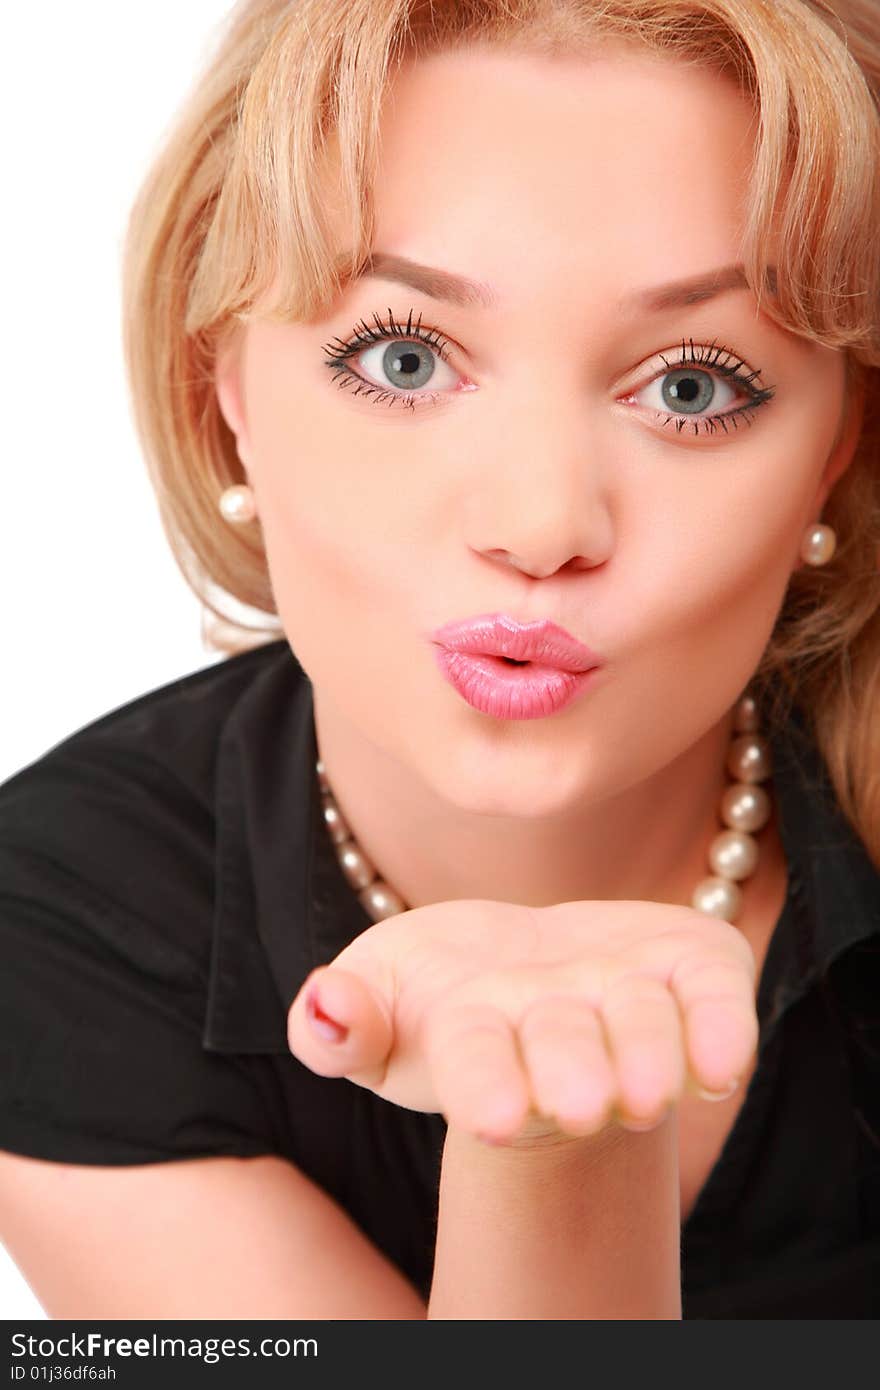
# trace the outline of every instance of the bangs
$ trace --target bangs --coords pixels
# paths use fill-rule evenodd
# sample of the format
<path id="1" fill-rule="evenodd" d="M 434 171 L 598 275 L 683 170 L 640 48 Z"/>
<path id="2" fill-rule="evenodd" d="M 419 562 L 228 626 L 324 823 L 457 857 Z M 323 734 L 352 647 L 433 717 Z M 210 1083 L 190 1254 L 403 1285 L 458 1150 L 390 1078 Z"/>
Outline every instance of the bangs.
<path id="1" fill-rule="evenodd" d="M 483 44 L 548 56 L 594 55 L 603 44 L 625 44 L 642 53 L 716 71 L 734 81 L 755 109 L 755 152 L 744 214 L 743 262 L 750 286 L 765 314 L 793 332 L 833 348 L 851 348 L 866 365 L 880 365 L 880 115 L 869 87 L 831 13 L 794 0 L 640 0 L 548 6 L 537 0 L 509 0 L 505 3 L 407 4 L 399 0 L 353 0 L 343 26 L 331 5 L 291 5 L 252 71 L 231 137 L 227 172 L 205 240 L 188 307 L 187 331 L 202 333 L 224 319 L 257 313 L 269 319 L 306 321 L 326 309 L 368 259 L 372 236 L 379 122 L 386 85 L 398 64 L 445 49 Z M 770 263 L 777 266 L 776 299 L 767 299 Z"/>

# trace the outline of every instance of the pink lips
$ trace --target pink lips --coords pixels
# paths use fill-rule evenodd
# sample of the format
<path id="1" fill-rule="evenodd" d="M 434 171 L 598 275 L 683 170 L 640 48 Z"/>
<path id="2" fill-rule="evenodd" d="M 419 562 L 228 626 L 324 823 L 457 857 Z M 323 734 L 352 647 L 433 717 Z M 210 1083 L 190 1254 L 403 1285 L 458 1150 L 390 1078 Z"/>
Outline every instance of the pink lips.
<path id="1" fill-rule="evenodd" d="M 543 717 L 564 708 L 591 683 L 591 678 L 602 659 L 549 619 L 520 624 L 502 614 L 489 614 L 441 627 L 432 634 L 437 662 L 442 674 L 473 708 L 495 717 L 525 719 Z M 504 659 L 530 664 L 519 666 L 508 664 Z"/>

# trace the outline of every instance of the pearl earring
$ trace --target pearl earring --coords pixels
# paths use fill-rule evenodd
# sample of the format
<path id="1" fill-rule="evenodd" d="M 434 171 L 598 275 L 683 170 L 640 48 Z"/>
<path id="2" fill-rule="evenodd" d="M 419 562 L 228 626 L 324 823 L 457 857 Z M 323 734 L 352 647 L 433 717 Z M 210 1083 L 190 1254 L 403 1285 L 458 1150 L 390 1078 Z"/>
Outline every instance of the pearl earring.
<path id="1" fill-rule="evenodd" d="M 254 495 L 250 487 L 246 485 L 235 485 L 228 488 L 223 492 L 219 500 L 219 509 L 226 520 L 236 524 L 249 522 L 254 519 L 256 512 Z"/>
<path id="2" fill-rule="evenodd" d="M 834 529 L 822 523 L 816 523 L 805 532 L 801 547 L 801 557 L 804 562 L 813 566 L 820 566 L 826 564 L 832 557 L 835 551 L 837 539 Z"/>

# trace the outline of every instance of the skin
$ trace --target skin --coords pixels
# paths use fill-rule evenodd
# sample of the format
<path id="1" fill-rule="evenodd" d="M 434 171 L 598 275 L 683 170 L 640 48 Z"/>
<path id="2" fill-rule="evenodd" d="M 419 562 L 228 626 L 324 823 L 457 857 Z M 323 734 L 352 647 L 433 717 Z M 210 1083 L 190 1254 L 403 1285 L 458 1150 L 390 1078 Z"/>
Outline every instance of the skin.
<path id="1" fill-rule="evenodd" d="M 454 899 L 490 899 L 536 907 L 591 898 L 688 904 L 715 834 L 734 704 L 759 663 L 808 528 L 851 459 L 858 439 L 859 411 L 846 400 L 843 355 L 776 326 L 746 289 L 660 312 L 620 307 L 628 293 L 739 262 L 744 183 L 754 142 L 754 113 L 734 87 L 714 74 L 612 48 L 599 56 L 552 59 L 470 48 L 405 66 L 393 81 L 384 113 L 373 247 L 493 284 L 499 307 L 454 306 L 381 278 L 357 281 L 313 322 L 276 324 L 253 317 L 217 364 L 216 392 L 256 499 L 279 618 L 314 688 L 317 740 L 334 793 L 357 840 L 411 908 Z M 491 611 L 556 620 L 605 659 L 592 690 L 552 718 L 496 720 L 472 709 L 439 674 L 427 635 L 442 622 Z M 333 338 L 349 341 L 358 322 L 389 313 L 405 326 L 409 312 L 449 342 L 449 361 L 423 347 L 440 400 L 408 409 L 340 389 L 323 361 Z M 775 397 L 726 433 L 665 428 L 660 387 L 683 339 L 728 347 Z M 741 930 L 764 939 L 784 896 L 785 862 L 774 820 L 760 833 L 761 865 L 748 884 Z M 352 373 L 401 396 L 408 388 L 382 374 L 383 341 L 346 364 Z M 711 373 L 717 394 L 703 414 L 718 414 L 746 401 L 744 390 Z"/>
<path id="2" fill-rule="evenodd" d="M 401 1105 L 444 1112 L 451 1121 L 444 1149 L 434 1279 L 428 1310 L 400 1274 L 312 1183 L 276 1157 L 160 1165 L 115 1175 L 0 1155 L 5 1238 L 52 1316 L 229 1316 L 576 1318 L 680 1318 L 677 1152 L 699 1147 L 656 1118 L 680 1082 L 682 1052 L 700 1083 L 718 1087 L 755 1049 L 753 944 L 773 921 L 786 869 L 772 821 L 761 834 L 761 860 L 736 929 L 685 908 L 714 834 L 733 705 L 758 663 L 809 525 L 853 455 L 860 411 L 844 411 L 843 358 L 778 329 L 742 291 L 660 315 L 620 311 L 625 293 L 737 261 L 742 188 L 753 135 L 750 108 L 716 76 L 624 54 L 554 62 L 469 50 L 402 71 L 383 123 L 374 246 L 495 283 L 502 309 L 455 308 L 387 283 L 364 281 L 312 324 L 250 323 L 218 365 L 217 394 L 257 500 L 277 609 L 292 647 L 313 683 L 318 740 L 332 786 L 354 834 L 414 910 L 362 932 L 316 980 L 324 1006 L 351 1027 L 336 1049 L 308 1030 L 302 990 L 289 1013 L 290 1049 L 320 1075 L 350 1075 Z M 490 610 L 555 619 L 605 657 L 603 676 L 586 697 L 551 719 L 506 723 L 476 713 L 440 677 L 423 633 L 448 620 Z M 455 360 L 430 383 L 449 399 L 413 414 L 339 390 L 322 362 L 325 344 L 388 309 L 443 331 Z M 689 436 L 660 426 L 643 392 L 681 339 L 725 343 L 777 390 L 773 401 L 731 434 Z M 593 1132 L 613 1099 L 625 1116 L 646 1118 L 654 1133 Z M 520 1146 L 506 1146 L 532 1099 L 542 1117 Z M 503 1140 L 497 1149 L 473 1143 L 468 1130 Z M 154 1240 L 158 1207 L 169 1239 Z"/>
<path id="3" fill-rule="evenodd" d="M 287 1032 L 292 1052 L 321 1075 L 343 1075 L 399 1106 L 430 1113 L 442 1112 L 451 1126 L 500 1139 L 596 1135 L 611 1115 L 629 1128 L 651 1128 L 681 1095 L 687 1074 L 695 1088 L 726 1092 L 747 1068 L 759 1038 L 753 993 L 755 961 L 737 928 L 682 906 L 638 902 L 572 902 L 536 910 L 503 902 L 458 900 L 397 914 L 361 932 L 328 966 L 313 971 L 291 1007 Z M 309 994 L 323 1015 L 347 1021 L 348 1036 L 331 1041 L 318 1035 L 310 1020 Z"/>

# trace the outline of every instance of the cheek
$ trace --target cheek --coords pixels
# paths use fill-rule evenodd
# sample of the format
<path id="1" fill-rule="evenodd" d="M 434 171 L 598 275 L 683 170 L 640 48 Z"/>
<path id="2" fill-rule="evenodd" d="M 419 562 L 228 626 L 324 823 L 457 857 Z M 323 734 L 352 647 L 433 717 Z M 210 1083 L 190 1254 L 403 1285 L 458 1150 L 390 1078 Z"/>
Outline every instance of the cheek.
<path id="1" fill-rule="evenodd" d="M 662 497 L 654 498 L 654 505 L 643 509 L 632 529 L 632 559 L 639 599 L 664 628 L 684 628 L 716 619 L 732 622 L 741 611 L 744 621 L 775 613 L 782 603 L 790 575 L 799 562 L 799 550 L 813 490 L 812 478 L 804 467 L 796 470 L 777 452 L 763 448 L 747 458 L 741 456 L 729 464 L 723 459 L 711 460 L 712 476 L 701 481 L 699 486 L 675 488 L 675 506 Z"/>
<path id="2" fill-rule="evenodd" d="M 289 457 L 286 448 L 273 457 L 265 450 L 255 451 L 254 472 L 268 570 L 277 612 L 286 636 L 304 670 L 314 682 L 341 689 L 350 684 L 353 660 L 362 673 L 382 643 L 372 638 L 377 626 L 386 636 L 390 621 L 412 584 L 412 573 L 406 574 L 382 524 L 382 518 L 345 492 L 325 458 Z"/>
<path id="3" fill-rule="evenodd" d="M 621 751 L 643 770 L 644 759 L 668 761 L 714 723 L 740 696 L 758 667 L 784 596 L 789 571 L 783 536 L 764 529 L 738 537 L 733 527 L 715 541 L 687 542 L 683 536 L 676 558 L 671 557 L 664 576 L 656 573 L 631 604 L 630 632 L 616 655 L 619 681 L 611 682 L 604 694 L 609 698 L 608 729 L 618 728 Z M 605 717 L 597 699 L 595 703 L 597 718 Z M 637 732 L 632 721 L 633 711 L 639 711 Z"/>
<path id="4" fill-rule="evenodd" d="M 312 498 L 294 497 L 292 493 L 263 506 L 261 517 L 268 569 L 277 612 L 289 642 L 310 677 L 336 660 L 344 660 L 339 641 L 340 632 L 356 633 L 358 625 L 375 601 L 366 569 L 364 554 L 355 537 L 340 531 L 331 511 L 315 510 Z"/>
<path id="5" fill-rule="evenodd" d="M 310 569 L 324 565 L 338 573 L 357 572 L 370 550 L 371 537 L 378 542 L 394 527 L 393 508 L 406 502 L 392 467 L 382 467 L 382 439 L 372 440 L 363 415 L 346 402 L 340 407 L 338 389 L 320 377 L 314 380 L 315 366 L 309 351 L 282 325 L 262 325 L 252 338 L 247 363 L 247 403 L 251 440 L 251 467 L 261 516 L 267 516 L 277 564 L 295 564 L 297 557 L 283 552 L 297 550 Z"/>
<path id="6" fill-rule="evenodd" d="M 628 571 L 626 602 L 620 605 L 629 631 L 620 633 L 621 655 L 631 658 L 645 686 L 658 682 L 671 693 L 681 685 L 683 671 L 712 687 L 717 709 L 734 699 L 757 667 L 781 608 L 792 571 L 796 567 L 810 490 L 803 476 L 779 469 L 772 487 L 767 485 L 763 459 L 745 470 L 740 484 L 719 499 L 719 490 L 710 489 L 680 497 L 678 507 L 663 512 L 659 506 L 647 510 L 631 538 L 630 565 L 621 554 L 621 575 Z"/>
<path id="7" fill-rule="evenodd" d="M 304 669 L 325 671 L 338 657 L 340 631 L 348 634 L 348 647 L 358 650 L 358 660 L 366 660 L 377 646 L 376 627 L 386 635 L 395 615 L 405 609 L 425 553 L 417 538 L 412 520 L 413 503 L 391 468 L 371 467 L 371 452 L 364 444 L 364 424 L 352 410 L 340 410 L 331 387 L 329 405 L 320 392 L 292 391 L 291 382 L 305 379 L 306 365 L 291 349 L 282 330 L 263 325 L 248 360 L 248 409 L 251 422 L 251 472 L 257 498 L 270 579 L 279 618 Z"/>
<path id="8" fill-rule="evenodd" d="M 689 612 L 696 626 L 706 631 L 708 645 L 738 653 L 748 662 L 753 654 L 755 662 L 765 646 L 781 606 L 796 558 L 792 552 L 796 545 L 790 516 L 756 518 L 752 514 L 738 526 L 733 520 L 725 533 L 699 554 L 695 568 L 695 582 L 690 592 L 682 592 L 679 602 L 686 620 Z"/>

